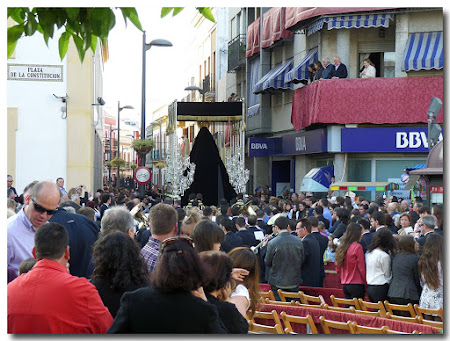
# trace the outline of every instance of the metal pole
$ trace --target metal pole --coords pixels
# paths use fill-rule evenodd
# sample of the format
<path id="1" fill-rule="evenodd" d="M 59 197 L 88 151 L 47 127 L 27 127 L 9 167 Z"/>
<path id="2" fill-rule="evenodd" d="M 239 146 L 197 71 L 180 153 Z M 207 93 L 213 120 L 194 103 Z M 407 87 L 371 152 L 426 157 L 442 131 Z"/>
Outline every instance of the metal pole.
<path id="1" fill-rule="evenodd" d="M 119 159 L 121 157 L 120 146 L 120 112 L 121 110 L 120 105 L 120 101 L 118 101 L 118 117 L 117 128 L 118 136 L 117 140 L 118 148 L 118 155 Z M 116 188 L 119 188 L 120 184 L 120 166 L 118 166 L 118 178 L 116 182 Z"/>
<path id="2" fill-rule="evenodd" d="M 162 173 L 161 169 L 162 151 L 162 117 L 159 122 L 159 161 L 159 168 L 158 174 L 159 172 L 158 181 L 158 185 L 161 189 L 162 185 Z"/>
<path id="3" fill-rule="evenodd" d="M 145 52 L 146 52 L 145 48 L 146 40 L 146 33 L 147 32 L 143 31 L 143 35 L 142 56 L 142 92 L 141 115 L 141 139 L 145 139 L 145 93 L 146 73 L 146 56 Z M 145 192 L 145 186 L 141 184 L 139 186 L 139 192 L 140 196 L 144 196 Z M 142 154 L 141 155 L 140 166 L 145 166 L 145 161 L 146 155 Z"/>

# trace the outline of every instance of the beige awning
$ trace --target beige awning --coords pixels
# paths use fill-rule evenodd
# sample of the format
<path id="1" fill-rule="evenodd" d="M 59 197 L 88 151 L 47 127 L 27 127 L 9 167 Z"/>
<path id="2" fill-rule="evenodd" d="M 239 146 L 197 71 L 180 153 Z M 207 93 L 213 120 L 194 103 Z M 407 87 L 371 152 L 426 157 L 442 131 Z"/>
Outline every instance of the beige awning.
<path id="1" fill-rule="evenodd" d="M 417 175 L 413 174 L 415 175 L 410 175 L 408 182 L 404 188 L 404 190 L 409 190 L 413 189 L 417 182 L 420 177 L 420 175 Z"/>

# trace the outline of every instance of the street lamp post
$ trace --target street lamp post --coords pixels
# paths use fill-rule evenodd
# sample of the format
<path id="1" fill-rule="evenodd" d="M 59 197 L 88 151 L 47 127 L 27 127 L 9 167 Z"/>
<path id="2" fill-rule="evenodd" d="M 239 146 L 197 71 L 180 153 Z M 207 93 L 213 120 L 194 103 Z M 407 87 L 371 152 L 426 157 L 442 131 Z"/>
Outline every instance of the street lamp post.
<path id="1" fill-rule="evenodd" d="M 142 104 L 141 102 L 142 107 L 141 114 L 141 139 L 145 139 L 145 103 L 146 105 L 145 96 L 146 74 L 146 52 L 153 46 L 168 47 L 173 46 L 171 42 L 167 40 L 161 39 L 156 39 L 147 44 L 146 41 L 146 32 L 144 29 L 143 33 L 143 37 L 142 66 Z M 143 196 L 145 194 L 144 185 L 139 185 L 140 196 Z M 145 166 L 145 155 L 142 155 L 140 163 L 140 166 Z"/>
<path id="2" fill-rule="evenodd" d="M 196 86 L 189 86 L 184 89 L 184 90 L 189 91 L 199 91 L 202 95 L 202 102 L 205 102 L 205 93 L 208 92 L 204 89 L 200 88 Z"/>
<path id="3" fill-rule="evenodd" d="M 134 109 L 134 107 L 130 105 L 127 105 L 123 107 L 120 107 L 120 101 L 118 101 L 118 126 L 117 124 L 118 136 L 117 140 L 118 142 L 118 154 L 119 158 L 121 157 L 120 148 L 120 112 L 124 109 Z M 119 187 L 120 179 L 120 171 L 118 168 L 118 182 L 117 180 L 116 185 L 117 189 Z"/>

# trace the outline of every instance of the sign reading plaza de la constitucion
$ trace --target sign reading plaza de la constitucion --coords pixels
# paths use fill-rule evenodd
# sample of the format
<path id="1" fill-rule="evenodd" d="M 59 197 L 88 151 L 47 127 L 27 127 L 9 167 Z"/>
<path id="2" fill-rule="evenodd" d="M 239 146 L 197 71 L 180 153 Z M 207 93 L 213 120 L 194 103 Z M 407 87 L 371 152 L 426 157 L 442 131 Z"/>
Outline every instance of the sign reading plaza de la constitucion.
<path id="1" fill-rule="evenodd" d="M 8 80 L 35 81 L 63 82 L 63 65 L 48 65 L 26 64 L 8 64 Z"/>

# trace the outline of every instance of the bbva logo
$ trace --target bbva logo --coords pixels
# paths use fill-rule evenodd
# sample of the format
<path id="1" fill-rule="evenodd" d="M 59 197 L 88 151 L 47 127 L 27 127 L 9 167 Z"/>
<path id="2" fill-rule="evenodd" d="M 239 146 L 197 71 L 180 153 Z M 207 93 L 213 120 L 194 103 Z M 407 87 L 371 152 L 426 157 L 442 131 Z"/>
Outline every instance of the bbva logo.
<path id="1" fill-rule="evenodd" d="M 268 147 L 266 143 L 251 143 L 251 149 L 254 150 L 264 150 L 262 149 L 267 150 L 268 148 Z"/>

